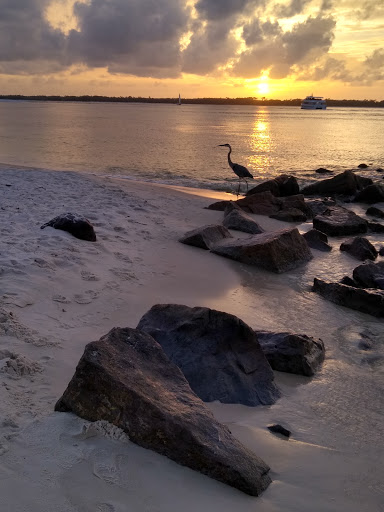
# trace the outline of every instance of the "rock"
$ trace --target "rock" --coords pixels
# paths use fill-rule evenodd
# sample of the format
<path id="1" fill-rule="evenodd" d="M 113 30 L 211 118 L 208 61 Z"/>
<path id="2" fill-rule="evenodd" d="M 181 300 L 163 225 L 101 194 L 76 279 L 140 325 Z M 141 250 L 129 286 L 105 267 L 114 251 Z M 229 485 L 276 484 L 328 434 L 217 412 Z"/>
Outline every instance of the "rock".
<path id="1" fill-rule="evenodd" d="M 382 246 L 381 248 L 380 246 L 379 253 L 380 256 L 384 256 L 384 246 Z"/>
<path id="2" fill-rule="evenodd" d="M 296 177 L 283 174 L 273 179 L 266 181 L 254 187 L 247 192 L 247 196 L 262 192 L 269 191 L 276 197 L 285 196 L 296 195 L 300 193 L 299 187 Z"/>
<path id="3" fill-rule="evenodd" d="M 384 291 L 369 289 L 357 288 L 339 283 L 328 282 L 315 278 L 314 281 L 313 291 L 320 294 L 324 298 L 334 303 L 378 317 L 384 317 Z"/>
<path id="4" fill-rule="evenodd" d="M 316 216 L 313 220 L 313 227 L 329 236 L 345 236 L 367 232 L 367 221 L 353 212 L 340 206 L 330 206 L 323 214 Z"/>
<path id="5" fill-rule="evenodd" d="M 362 265 L 360 265 L 353 270 L 353 279 L 357 282 L 359 286 L 362 286 L 366 288 L 373 288 L 384 289 L 384 261 L 380 261 L 376 263 L 367 262 Z"/>
<path id="6" fill-rule="evenodd" d="M 368 222 L 367 226 L 369 231 L 373 233 L 383 233 L 384 231 L 384 225 L 380 223 L 374 222 Z"/>
<path id="7" fill-rule="evenodd" d="M 325 354 L 324 342 L 320 339 L 316 340 L 306 335 L 293 334 L 288 332 L 276 333 L 264 331 L 256 331 L 257 338 L 264 353 L 272 368 L 277 371 L 285 372 L 308 376 L 313 376 L 319 368 L 324 360 Z"/>
<path id="8" fill-rule="evenodd" d="M 137 327 L 154 337 L 168 356 L 182 371 L 193 391 L 205 402 L 217 400 L 223 403 L 238 403 L 250 406 L 273 404 L 279 396 L 279 392 L 275 385 L 273 372 L 261 349 L 254 331 L 240 319 L 230 314 L 203 307 L 191 308 L 187 306 L 172 304 L 154 305 L 141 319 Z"/>
<path id="9" fill-rule="evenodd" d="M 215 245 L 211 250 L 215 253 L 232 259 L 244 263 L 257 266 L 273 272 L 280 273 L 293 269 L 308 261 L 313 257 L 309 248 L 305 240 L 299 233 L 297 228 L 292 229 L 291 228 L 272 232 L 264 233 L 243 239 L 226 240 Z"/>
<path id="10" fill-rule="evenodd" d="M 344 276 L 340 281 L 341 284 L 343 284 L 354 287 L 359 287 L 357 283 L 352 278 L 348 276 Z"/>
<path id="11" fill-rule="evenodd" d="M 324 180 L 305 186 L 301 191 L 305 195 L 344 195 L 348 196 L 356 194 L 356 192 L 373 183 L 372 180 L 368 178 L 358 176 L 352 171 L 346 171 L 331 178 Z"/>
<path id="12" fill-rule="evenodd" d="M 184 244 L 190 245 L 204 249 L 208 250 L 212 247 L 218 242 L 226 238 L 232 238 L 232 236 L 225 226 L 219 225 L 215 225 L 206 225 L 188 232 L 178 241 Z"/>
<path id="13" fill-rule="evenodd" d="M 334 172 L 332 171 L 331 171 L 325 168 L 319 168 L 315 170 L 316 173 L 323 174 L 330 174 Z"/>
<path id="14" fill-rule="evenodd" d="M 296 208 L 291 208 L 284 210 L 280 211 L 276 214 L 270 215 L 270 218 L 287 222 L 305 222 L 307 219 L 307 215 L 300 210 Z"/>
<path id="15" fill-rule="evenodd" d="M 372 216 L 382 218 L 384 218 L 384 211 L 379 208 L 372 206 L 366 210 L 366 214 Z"/>
<path id="16" fill-rule="evenodd" d="M 363 169 L 369 168 L 368 167 L 368 165 L 364 163 L 362 163 L 358 165 L 358 168 Z"/>
<path id="17" fill-rule="evenodd" d="M 305 202 L 306 204 L 309 208 L 311 212 L 311 216 L 308 218 L 313 218 L 316 216 L 325 212 L 329 206 L 333 206 L 337 204 L 336 203 L 333 199 L 328 198 L 326 199 L 321 199 L 315 198 L 317 199 L 306 199 Z"/>
<path id="18" fill-rule="evenodd" d="M 340 245 L 340 250 L 347 252 L 354 257 L 362 261 L 367 260 L 365 259 L 374 260 L 377 258 L 378 252 L 368 239 L 364 237 L 355 237 L 355 238 L 348 240 L 344 242 Z"/>
<path id="19" fill-rule="evenodd" d="M 284 436 L 289 438 L 291 434 L 291 432 L 279 424 L 268 425 L 267 427 L 271 432 L 280 434 Z"/>
<path id="20" fill-rule="evenodd" d="M 327 252 L 332 250 L 332 247 L 328 243 L 328 236 L 321 232 L 316 229 L 312 229 L 302 235 L 305 239 L 310 248 L 316 249 L 322 251 Z"/>
<path id="21" fill-rule="evenodd" d="M 378 184 L 371 184 L 356 194 L 355 199 L 354 197 L 354 202 L 359 202 L 364 203 L 371 204 L 379 202 L 384 201 L 384 187 Z"/>
<path id="22" fill-rule="evenodd" d="M 96 242 L 96 235 L 93 227 L 89 220 L 82 216 L 75 213 L 65 213 L 54 218 L 40 227 L 43 229 L 46 227 L 51 227 L 69 232 L 71 234 L 75 237 L 82 240 Z"/>
<path id="23" fill-rule="evenodd" d="M 204 208 L 207 209 L 218 211 L 224 211 L 227 207 L 230 201 L 226 200 L 222 200 L 211 204 L 208 206 Z"/>
<path id="24" fill-rule="evenodd" d="M 120 428 L 127 433 L 131 441 L 145 448 L 153 450 L 177 462 L 236 488 L 250 495 L 259 495 L 270 483 L 269 468 L 263 461 L 243 446 L 231 434 L 227 428 L 215 420 L 212 414 L 190 388 L 179 368 L 170 362 L 158 343 L 146 333 L 130 328 L 115 328 L 99 340 L 88 344 L 79 362 L 74 375 L 63 395 L 55 406 L 55 411 L 70 411 L 89 421 L 105 420 Z"/>
<path id="25" fill-rule="evenodd" d="M 225 216 L 223 221 L 223 225 L 227 228 L 253 234 L 263 233 L 264 231 L 256 221 L 254 220 L 236 205 L 236 207 L 229 210 L 228 207 L 225 211 Z"/>
<path id="26" fill-rule="evenodd" d="M 382 168 L 377 168 L 376 171 L 377 172 L 382 173 L 380 172 L 384 172 L 384 169 Z"/>

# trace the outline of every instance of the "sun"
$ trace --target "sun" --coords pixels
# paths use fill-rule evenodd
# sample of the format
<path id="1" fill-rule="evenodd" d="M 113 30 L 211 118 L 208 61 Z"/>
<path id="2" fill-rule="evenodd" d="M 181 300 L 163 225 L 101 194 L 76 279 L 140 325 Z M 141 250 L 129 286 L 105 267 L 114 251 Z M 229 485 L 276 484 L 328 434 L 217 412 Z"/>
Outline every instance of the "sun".
<path id="1" fill-rule="evenodd" d="M 269 87 L 268 83 L 263 81 L 264 82 L 260 82 L 257 86 L 258 90 L 258 92 L 262 94 L 266 94 L 269 93 Z"/>

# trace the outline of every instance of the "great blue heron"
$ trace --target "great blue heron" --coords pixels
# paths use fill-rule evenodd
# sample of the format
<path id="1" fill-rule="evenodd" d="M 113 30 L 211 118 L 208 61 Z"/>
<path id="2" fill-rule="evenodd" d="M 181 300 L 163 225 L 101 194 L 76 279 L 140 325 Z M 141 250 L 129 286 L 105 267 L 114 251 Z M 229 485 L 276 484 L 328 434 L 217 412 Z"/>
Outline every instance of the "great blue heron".
<path id="1" fill-rule="evenodd" d="M 231 160 L 230 155 L 232 151 L 230 144 L 222 144 L 218 146 L 224 147 L 228 147 L 229 148 L 228 157 L 228 163 L 230 167 L 233 171 L 239 178 L 239 186 L 237 192 L 237 197 L 239 194 L 241 181 L 242 179 L 246 182 L 247 188 L 247 192 L 248 190 L 248 183 L 246 179 L 247 178 L 252 178 L 253 180 L 253 175 L 249 172 L 247 168 L 239 164 L 235 163 L 234 164 Z"/>

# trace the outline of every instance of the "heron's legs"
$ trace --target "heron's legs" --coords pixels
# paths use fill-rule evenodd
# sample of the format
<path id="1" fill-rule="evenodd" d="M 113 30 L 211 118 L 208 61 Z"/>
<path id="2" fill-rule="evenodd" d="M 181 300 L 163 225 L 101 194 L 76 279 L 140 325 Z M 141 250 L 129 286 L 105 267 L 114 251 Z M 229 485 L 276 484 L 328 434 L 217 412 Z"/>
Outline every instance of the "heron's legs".
<path id="1" fill-rule="evenodd" d="M 237 192 L 237 198 L 239 195 L 241 182 L 241 178 L 239 178 L 239 182 Z"/>

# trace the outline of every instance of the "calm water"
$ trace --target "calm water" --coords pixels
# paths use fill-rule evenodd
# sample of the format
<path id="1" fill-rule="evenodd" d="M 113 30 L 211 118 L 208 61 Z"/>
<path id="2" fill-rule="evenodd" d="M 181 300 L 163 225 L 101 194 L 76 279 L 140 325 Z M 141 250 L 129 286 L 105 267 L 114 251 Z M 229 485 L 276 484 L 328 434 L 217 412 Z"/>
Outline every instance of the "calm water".
<path id="1" fill-rule="evenodd" d="M 323 111 L 304 111 L 296 107 L 249 107 L 243 106 L 139 104 L 85 103 L 0 102 L 0 162 L 5 163 L 56 169 L 77 170 L 105 175 L 122 176 L 171 184 L 225 190 L 232 189 L 235 177 L 227 165 L 226 148 L 218 148 L 217 144 L 230 143 L 233 149 L 232 160 L 246 166 L 258 178 L 264 179 L 282 172 L 288 172 L 305 179 L 319 179 L 314 171 L 318 166 L 338 171 L 353 168 L 363 162 L 372 165 L 371 173 L 377 177 L 376 168 L 384 166 L 384 109 L 334 108 Z"/>

